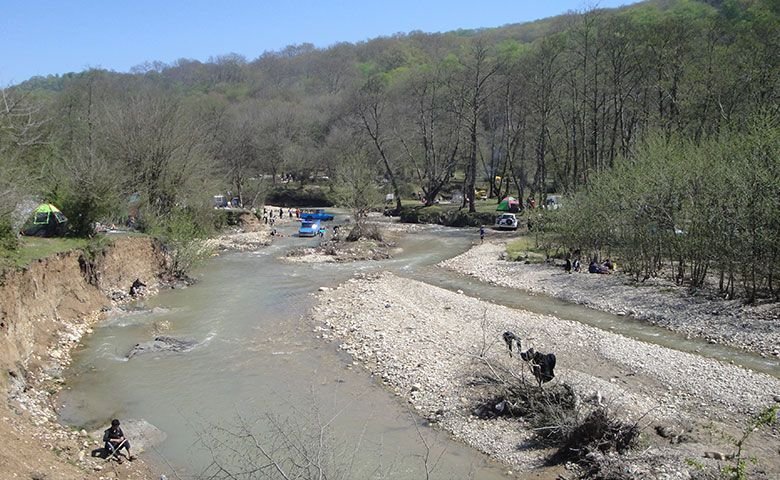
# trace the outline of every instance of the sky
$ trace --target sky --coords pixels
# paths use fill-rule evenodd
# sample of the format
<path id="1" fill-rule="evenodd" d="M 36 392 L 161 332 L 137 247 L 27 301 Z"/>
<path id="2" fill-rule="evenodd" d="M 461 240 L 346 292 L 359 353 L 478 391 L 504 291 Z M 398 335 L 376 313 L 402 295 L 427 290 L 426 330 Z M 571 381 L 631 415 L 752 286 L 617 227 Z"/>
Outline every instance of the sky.
<path id="1" fill-rule="evenodd" d="M 415 30 L 434 32 L 497 26 L 528 21 L 595 6 L 609 8 L 637 2 L 630 0 L 347 0 L 0 0 L 0 87 L 16 84 L 36 75 L 60 74 L 98 68 L 124 72 L 147 61 L 171 62 L 183 58 L 205 61 L 222 54 L 237 53 L 252 61 L 266 51 L 275 51 L 294 44 L 311 43 L 318 47 L 325 47 L 340 42 L 356 42 Z"/>

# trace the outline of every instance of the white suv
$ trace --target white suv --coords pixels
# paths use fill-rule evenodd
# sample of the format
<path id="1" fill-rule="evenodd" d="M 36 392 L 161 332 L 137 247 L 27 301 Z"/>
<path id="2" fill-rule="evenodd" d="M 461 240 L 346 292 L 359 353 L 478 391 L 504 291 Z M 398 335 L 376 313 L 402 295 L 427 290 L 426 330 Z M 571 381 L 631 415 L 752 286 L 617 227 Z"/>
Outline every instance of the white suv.
<path id="1" fill-rule="evenodd" d="M 517 230 L 518 226 L 518 221 L 514 213 L 504 213 L 497 217 L 495 223 L 495 228 L 502 230 Z"/>

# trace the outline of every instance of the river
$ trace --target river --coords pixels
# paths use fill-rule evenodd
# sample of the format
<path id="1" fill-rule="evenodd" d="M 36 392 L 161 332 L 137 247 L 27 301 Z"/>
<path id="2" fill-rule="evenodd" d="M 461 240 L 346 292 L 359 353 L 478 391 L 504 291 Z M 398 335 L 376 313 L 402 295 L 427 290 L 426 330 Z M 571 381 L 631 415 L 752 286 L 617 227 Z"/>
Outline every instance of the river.
<path id="1" fill-rule="evenodd" d="M 127 313 L 107 319 L 82 343 L 66 376 L 67 387 L 59 397 L 61 420 L 78 428 L 98 429 L 112 417 L 145 419 L 168 434 L 168 439 L 149 454 L 170 461 L 181 478 L 194 478 L 212 459 L 202 442 L 210 440 L 219 427 L 232 426 L 241 421 L 255 424 L 255 433 L 270 445 L 278 438 L 278 429 L 288 433 L 303 432 L 307 439 L 317 438 L 320 424 L 328 423 L 331 439 L 328 450 L 339 453 L 331 468 L 349 471 L 347 478 L 425 479 L 426 469 L 425 455 L 430 447 L 428 469 L 434 468 L 432 478 L 507 478 L 503 469 L 485 456 L 428 427 L 363 369 L 353 367 L 350 359 L 338 350 L 336 339 L 323 339 L 306 315 L 320 286 L 334 286 L 361 270 L 386 269 L 409 272 L 460 253 L 470 246 L 473 234 L 453 229 L 433 228 L 424 233 L 406 236 L 403 253 L 389 261 L 346 264 L 296 264 L 278 260 L 289 247 L 316 244 L 319 240 L 294 237 L 290 226 L 280 229 L 286 236 L 277 239 L 272 246 L 253 253 L 228 253 L 215 258 L 196 273 L 200 282 L 185 289 L 167 291 L 134 305 Z M 195 349 L 186 353 L 140 355 L 127 361 L 126 354 L 135 344 L 153 339 L 155 332 L 201 342 Z"/>
<path id="2" fill-rule="evenodd" d="M 319 286 L 335 286 L 359 271 L 383 269 L 497 303 L 574 320 L 680 350 L 701 351 L 705 342 L 686 339 L 650 325 L 544 297 L 490 286 L 432 266 L 468 249 L 476 237 L 475 231 L 434 227 L 403 237 L 401 253 L 391 260 L 348 264 L 295 264 L 278 259 L 291 247 L 317 244 L 318 240 L 297 238 L 289 225 L 273 245 L 257 252 L 224 254 L 211 260 L 197 274 L 200 281 L 192 287 L 163 292 L 102 323 L 74 355 L 74 363 L 66 374 L 67 389 L 59 396 L 61 420 L 79 428 L 98 429 L 110 418 L 144 418 L 168 434 L 168 439 L 149 453 L 174 465 L 180 478 L 193 478 L 211 463 L 211 456 L 204 446 L 221 427 L 250 422 L 257 437 L 272 446 L 281 432 L 303 432 L 304 439 L 318 438 L 320 425 L 328 423 L 328 451 L 336 452 L 331 467 L 348 472 L 344 478 L 425 479 L 426 471 L 436 465 L 430 478 L 509 478 L 504 469 L 481 454 L 428 427 L 373 378 L 338 350 L 336 339 L 322 338 L 323 333 L 306 316 Z M 137 343 L 151 340 L 157 331 L 176 337 L 197 340 L 200 345 L 188 353 L 143 355 L 127 360 L 125 355 Z M 707 347 L 706 354 L 762 371 L 776 371 L 773 361 L 725 347 Z"/>

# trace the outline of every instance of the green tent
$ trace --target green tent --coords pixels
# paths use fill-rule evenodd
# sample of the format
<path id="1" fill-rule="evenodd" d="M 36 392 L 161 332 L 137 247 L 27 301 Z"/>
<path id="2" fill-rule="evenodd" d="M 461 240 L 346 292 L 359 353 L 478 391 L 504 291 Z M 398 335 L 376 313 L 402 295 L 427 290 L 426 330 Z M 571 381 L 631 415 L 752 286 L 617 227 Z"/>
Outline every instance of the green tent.
<path id="1" fill-rule="evenodd" d="M 41 204 L 36 209 L 22 231 L 23 234 L 29 236 L 48 237 L 65 235 L 68 220 L 57 207 L 51 204 Z"/>
<path id="2" fill-rule="evenodd" d="M 518 212 L 520 206 L 518 201 L 514 197 L 508 196 L 503 199 L 498 205 L 496 211 L 514 212 Z"/>

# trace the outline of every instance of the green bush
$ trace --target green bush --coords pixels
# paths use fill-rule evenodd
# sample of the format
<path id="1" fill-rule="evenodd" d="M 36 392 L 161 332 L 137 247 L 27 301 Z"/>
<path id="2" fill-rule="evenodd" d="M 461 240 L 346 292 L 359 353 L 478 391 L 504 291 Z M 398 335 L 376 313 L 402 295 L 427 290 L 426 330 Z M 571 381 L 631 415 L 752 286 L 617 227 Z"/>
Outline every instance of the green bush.
<path id="1" fill-rule="evenodd" d="M 434 205 L 429 207 L 417 206 L 409 206 L 403 207 L 400 213 L 400 221 L 407 223 L 417 223 L 438 224 L 455 227 L 464 227 L 469 226 L 476 227 L 482 225 L 492 225 L 495 220 L 495 213 L 491 212 L 482 212 L 470 213 L 464 210 L 454 209 L 445 209 L 439 206 Z"/>
<path id="2" fill-rule="evenodd" d="M 18 245 L 18 240 L 10 219 L 0 218 L 0 254 L 5 251 L 12 251 L 16 249 Z"/>
<path id="3" fill-rule="evenodd" d="M 147 218 L 149 233 L 161 240 L 168 250 L 170 255 L 169 274 L 178 278 L 185 278 L 188 272 L 209 256 L 211 251 L 205 247 L 203 240 L 210 234 L 214 219 L 209 214 L 188 208 L 174 210 L 164 216 Z"/>
<path id="4" fill-rule="evenodd" d="M 279 186 L 272 189 L 266 196 L 265 203 L 276 206 L 289 207 L 329 207 L 335 205 L 331 199 L 326 191 L 316 187 L 298 188 L 290 188 L 283 186 Z"/>
<path id="5" fill-rule="evenodd" d="M 456 227 L 467 227 L 465 226 L 477 227 L 483 225 L 494 225 L 496 214 L 492 212 L 488 213 L 482 212 L 469 213 L 464 210 L 456 210 L 448 213 L 445 225 Z"/>
<path id="6" fill-rule="evenodd" d="M 100 206 L 94 197 L 86 196 L 69 195 L 65 197 L 60 201 L 61 209 L 66 215 L 68 219 L 68 235 L 84 238 L 91 236 L 94 232 L 94 225 L 96 221 L 101 220 L 108 210 L 102 206 Z"/>
<path id="7" fill-rule="evenodd" d="M 13 227 L 9 219 L 4 219 L 0 218 L 0 276 L 2 276 L 5 270 L 13 265 L 14 261 L 12 257 L 18 246 L 18 241 Z"/>
<path id="8" fill-rule="evenodd" d="M 212 217 L 213 219 L 212 223 L 215 231 L 219 231 L 229 226 L 236 226 L 240 224 L 240 218 L 243 212 L 239 211 L 224 210 L 220 209 L 215 209 Z"/>

